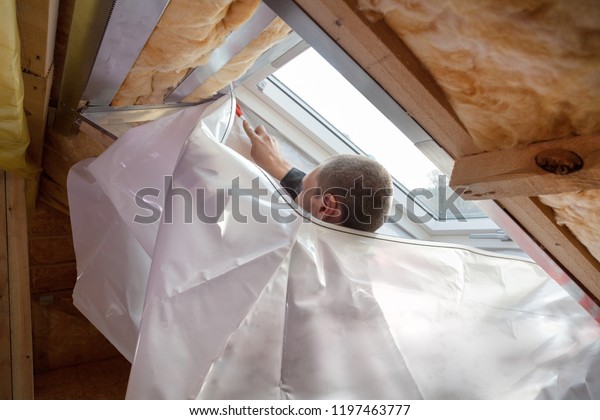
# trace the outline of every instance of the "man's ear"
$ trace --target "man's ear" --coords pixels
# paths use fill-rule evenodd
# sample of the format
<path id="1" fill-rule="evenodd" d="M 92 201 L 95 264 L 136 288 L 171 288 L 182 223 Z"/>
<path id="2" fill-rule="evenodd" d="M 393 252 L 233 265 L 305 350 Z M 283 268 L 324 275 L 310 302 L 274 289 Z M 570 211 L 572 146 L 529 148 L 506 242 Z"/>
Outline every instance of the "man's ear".
<path id="1" fill-rule="evenodd" d="M 342 218 L 341 204 L 335 196 L 327 193 L 321 196 L 321 201 L 318 210 L 318 215 L 321 220 L 331 223 L 340 223 Z"/>

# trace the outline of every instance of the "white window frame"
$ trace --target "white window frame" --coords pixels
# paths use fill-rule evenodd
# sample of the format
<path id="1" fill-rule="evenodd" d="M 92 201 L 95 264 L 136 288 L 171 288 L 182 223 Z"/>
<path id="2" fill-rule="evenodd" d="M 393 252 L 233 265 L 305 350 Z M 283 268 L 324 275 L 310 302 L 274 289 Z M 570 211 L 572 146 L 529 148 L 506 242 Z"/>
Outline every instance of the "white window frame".
<path id="1" fill-rule="evenodd" d="M 265 79 L 278 68 L 269 64 L 239 85 L 235 87 L 235 94 L 240 102 L 287 136 L 292 143 L 304 151 L 312 158 L 319 162 L 339 153 L 356 153 L 351 147 L 345 144 L 310 113 Z M 414 223 L 405 214 L 396 225 L 409 237 L 424 240 L 458 243 L 491 250 L 513 250 L 519 253 L 519 247 L 513 242 L 507 242 L 494 239 L 477 240 L 469 238 L 470 233 L 496 233 L 500 228 L 488 218 L 470 218 L 467 222 L 451 219 L 443 221 L 432 219 L 424 223 Z M 395 196 L 400 197 L 405 204 L 408 200 L 406 191 L 395 185 Z M 395 202 L 403 204 L 400 200 Z M 274 62 L 284 61 L 280 59 Z"/>

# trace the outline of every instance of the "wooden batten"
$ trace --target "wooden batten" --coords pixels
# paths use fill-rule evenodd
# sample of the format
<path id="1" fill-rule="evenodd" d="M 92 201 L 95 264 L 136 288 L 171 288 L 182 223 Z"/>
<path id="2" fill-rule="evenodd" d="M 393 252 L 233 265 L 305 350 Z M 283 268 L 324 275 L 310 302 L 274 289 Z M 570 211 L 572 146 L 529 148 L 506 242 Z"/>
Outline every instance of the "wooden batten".
<path id="1" fill-rule="evenodd" d="M 0 247 L 0 313 L 2 317 L 0 324 L 0 371 L 0 394 L 1 398 L 20 399 L 33 399 L 33 361 L 31 315 L 29 272 L 27 220 L 24 179 L 11 174 L 2 172 L 0 179 L 0 229 L 4 234 Z"/>
<path id="2" fill-rule="evenodd" d="M 481 153 L 452 109 L 438 85 L 418 59 L 391 30 L 384 22 L 370 23 L 356 7 L 356 0 L 332 0 L 324 2 L 317 2 L 310 0 L 293 0 L 301 8 L 414 118 L 452 158 L 457 159 Z M 543 246 L 551 257 L 561 265 L 580 284 L 596 297 L 600 299 L 600 290 L 597 286 L 600 278 L 600 265 L 583 245 L 564 227 L 558 225 L 552 215 L 552 209 L 544 205 L 535 197 L 516 197 L 501 199 L 499 203 L 519 224 Z M 449 162 L 445 167 L 450 168 Z"/>
<path id="3" fill-rule="evenodd" d="M 31 291 L 32 295 L 49 292 L 72 290 L 75 285 L 77 275 L 73 242 L 69 216 L 53 208 L 45 201 L 46 196 L 42 195 L 31 220 L 29 231 L 29 254 Z M 34 354 L 43 349 L 34 349 Z M 37 323 L 34 318 L 34 328 Z"/>
<path id="4" fill-rule="evenodd" d="M 12 375 L 11 352 L 10 321 L 10 303 L 9 292 L 8 259 L 6 213 L 6 176 L 4 171 L 0 171 L 0 275 L 0 399 L 4 400 L 12 398 Z"/>
<path id="5" fill-rule="evenodd" d="M 600 262 L 594 258 L 586 247 L 579 241 L 575 237 L 567 227 L 556 225 L 553 209 L 541 203 L 537 197 L 511 197 L 497 200 L 519 223 L 526 227 L 531 236 L 536 239 L 539 243 L 561 266 L 566 268 L 577 282 L 598 302 L 600 297 Z"/>
<path id="6" fill-rule="evenodd" d="M 30 266 L 31 288 L 31 293 L 43 293 L 56 290 L 64 290 L 73 289 L 76 283 L 77 273 L 75 262 L 68 262 L 64 263 L 38 264 Z"/>
<path id="7" fill-rule="evenodd" d="M 28 149 L 28 154 L 32 161 L 38 165 L 42 164 L 42 156 L 48 110 L 48 106 L 53 73 L 53 68 L 51 68 L 48 75 L 44 77 L 37 76 L 29 73 L 23 73 L 24 93 L 24 108 L 29 130 L 30 138 L 30 145 Z"/>
<path id="8" fill-rule="evenodd" d="M 40 198 L 64 214 L 69 215 L 68 205 L 67 182 L 68 173 L 73 164 L 85 159 L 98 156 L 115 140 L 93 127 L 86 125 L 87 134 L 81 131 L 76 135 L 66 137 L 50 130 L 47 137 L 44 147 L 43 167 L 44 171 L 40 179 Z"/>
<path id="9" fill-rule="evenodd" d="M 116 139 L 113 137 L 84 121 L 80 125 L 80 134 L 82 133 L 86 135 L 97 143 L 101 146 L 106 148 L 110 147 L 114 143 Z"/>
<path id="10" fill-rule="evenodd" d="M 52 370 L 66 368 L 70 366 L 102 360 L 121 356 L 115 348 L 75 307 L 72 302 L 72 288 L 67 290 L 46 292 L 32 295 L 33 337 L 36 350 L 34 354 L 34 365 L 36 374 Z"/>
<path id="11" fill-rule="evenodd" d="M 21 45 L 21 65 L 27 72 L 46 79 L 52 66 L 59 7 L 59 0 L 19 0 L 17 3 L 17 15 L 19 26 L 19 30 Z"/>
<path id="12" fill-rule="evenodd" d="M 65 188 L 43 174 L 39 181 L 39 188 L 40 194 L 39 199 L 43 201 L 51 206 L 65 215 L 69 216 L 68 199 L 66 188 Z"/>
<path id="13" fill-rule="evenodd" d="M 525 147 L 490 152 L 459 158 L 455 163 L 450 183 L 452 189 L 463 190 L 462 197 L 467 200 L 488 199 L 517 196 L 534 196 L 600 188 L 600 132 L 596 134 L 535 143 Z"/>
<path id="14" fill-rule="evenodd" d="M 24 88 L 24 108 L 30 135 L 30 143 L 27 151 L 28 157 L 35 164 L 41 167 L 48 110 L 54 71 L 54 50 L 60 0 L 20 0 L 16 2 L 17 19 L 20 42 L 20 55 Z M 26 185 L 27 204 L 30 215 L 35 204 L 39 185 L 33 181 L 29 181 Z"/>
<path id="15" fill-rule="evenodd" d="M 556 281 L 560 284 L 565 284 L 573 280 L 554 259 L 549 258 L 541 244 L 539 243 L 522 228 L 520 224 L 516 221 L 496 202 L 492 200 L 486 200 L 480 203 L 480 207 L 498 226 L 502 226 L 505 233 L 525 252 L 547 273 Z"/>
<path id="16" fill-rule="evenodd" d="M 44 399 L 51 398 L 124 398 L 129 364 L 112 345 L 73 305 L 72 296 L 77 277 L 77 273 L 69 214 L 64 214 L 48 203 L 48 191 L 44 188 L 29 225 L 29 251 L 33 345 L 33 361 L 36 398 Z M 57 143 L 61 139 L 53 139 L 54 145 L 65 152 L 70 145 Z M 118 382 L 103 385 L 104 377 L 119 378 Z M 99 368 L 105 365 L 117 370 L 108 375 Z M 67 167 L 58 165 L 57 169 L 63 168 L 66 172 Z M 66 206 L 63 212 L 68 213 Z"/>

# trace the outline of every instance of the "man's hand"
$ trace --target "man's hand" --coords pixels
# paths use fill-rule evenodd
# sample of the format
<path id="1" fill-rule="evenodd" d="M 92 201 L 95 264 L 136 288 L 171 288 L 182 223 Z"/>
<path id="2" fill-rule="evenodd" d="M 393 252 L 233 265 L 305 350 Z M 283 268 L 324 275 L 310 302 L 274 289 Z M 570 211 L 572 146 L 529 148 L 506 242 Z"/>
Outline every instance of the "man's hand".
<path id="1" fill-rule="evenodd" d="M 250 140 L 252 145 L 251 152 L 252 159 L 262 168 L 272 176 L 279 181 L 287 174 L 293 166 L 282 157 L 278 148 L 278 144 L 276 140 L 267 134 L 265 129 L 261 124 L 254 130 L 246 120 L 243 120 L 243 127 Z"/>

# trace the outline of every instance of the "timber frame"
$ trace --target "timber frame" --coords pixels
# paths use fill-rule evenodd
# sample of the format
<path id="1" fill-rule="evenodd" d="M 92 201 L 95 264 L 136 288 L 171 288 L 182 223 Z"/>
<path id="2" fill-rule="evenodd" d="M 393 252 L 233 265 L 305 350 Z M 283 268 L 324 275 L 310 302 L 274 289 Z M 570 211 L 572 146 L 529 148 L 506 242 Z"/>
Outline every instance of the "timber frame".
<path id="1" fill-rule="evenodd" d="M 600 133 L 589 135 L 534 143 L 524 147 L 483 153 L 459 158 L 455 163 L 450 184 L 451 188 L 465 190 L 462 194 L 464 199 L 495 199 L 503 197 L 532 196 L 593 189 L 600 189 Z"/>
<path id="2" fill-rule="evenodd" d="M 0 399 L 33 399 L 33 359 L 28 250 L 27 218 L 24 179 L 10 173 L 0 172 L 0 231 L 2 239 L 0 243 Z"/>

